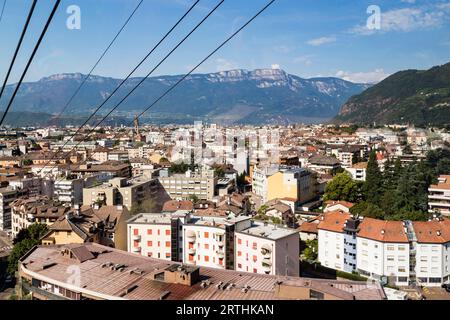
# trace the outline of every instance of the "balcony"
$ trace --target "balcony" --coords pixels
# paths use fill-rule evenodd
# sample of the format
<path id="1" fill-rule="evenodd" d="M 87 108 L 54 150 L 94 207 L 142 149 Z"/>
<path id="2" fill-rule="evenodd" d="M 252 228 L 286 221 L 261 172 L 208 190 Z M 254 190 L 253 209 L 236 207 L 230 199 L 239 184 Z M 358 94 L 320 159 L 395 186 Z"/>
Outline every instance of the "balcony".
<path id="1" fill-rule="evenodd" d="M 194 243 L 196 240 L 196 233 L 194 231 L 190 230 L 189 229 L 186 233 L 186 238 L 189 243 Z"/>
<path id="2" fill-rule="evenodd" d="M 263 256 L 264 257 L 268 257 L 270 258 L 272 252 L 272 248 L 268 245 L 263 245 L 261 249 L 261 253 Z"/>
<path id="3" fill-rule="evenodd" d="M 133 240 L 136 241 L 141 241 L 141 235 L 133 235 Z"/>
<path id="4" fill-rule="evenodd" d="M 194 248 L 189 248 L 188 251 L 189 254 L 194 255 L 196 253 L 196 249 Z"/>
<path id="5" fill-rule="evenodd" d="M 132 251 L 134 252 L 132 253 L 140 253 L 141 251 L 141 247 L 137 246 L 139 247 L 133 247 Z"/>
<path id="6" fill-rule="evenodd" d="M 216 253 L 219 258 L 219 259 L 223 259 L 224 257 L 224 251 L 220 250 L 217 250 Z"/>

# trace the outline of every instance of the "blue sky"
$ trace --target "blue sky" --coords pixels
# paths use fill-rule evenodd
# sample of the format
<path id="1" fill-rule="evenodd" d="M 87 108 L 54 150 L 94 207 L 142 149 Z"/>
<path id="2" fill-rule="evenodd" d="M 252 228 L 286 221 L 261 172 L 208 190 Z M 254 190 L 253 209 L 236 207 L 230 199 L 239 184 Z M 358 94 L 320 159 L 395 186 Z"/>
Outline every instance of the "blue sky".
<path id="1" fill-rule="evenodd" d="M 410 68 L 424 69 L 450 61 L 450 2 L 441 0 L 432 1 L 420 0 L 277 0 L 271 7 L 231 43 L 200 68 L 198 72 L 213 72 L 237 68 L 249 69 L 279 67 L 290 73 L 304 77 L 335 76 L 356 82 L 376 82 L 397 71 Z M 88 72 L 94 63 L 136 5 L 138 0 L 64 0 L 56 16 L 28 74 L 26 80 L 33 81 L 52 74 L 68 72 Z M 132 21 L 94 73 L 102 76 L 124 77 L 188 8 L 194 0 L 145 0 L 143 4 Z M 155 74 L 182 74 L 186 72 L 265 4 L 269 0 L 226 0 L 222 6 Z M 4 17 L 0 24 L 0 77 L 4 76 L 29 8 L 31 0 L 7 0 Z M 173 35 L 135 75 L 145 75 L 218 1 L 201 0 L 200 5 L 177 30 Z M 17 80 L 35 40 L 54 2 L 47 0 L 39 3 L 31 27 L 12 77 L 11 83 Z M 70 30 L 65 26 L 68 15 L 65 10 L 71 5 L 78 5 L 81 10 L 81 30 Z M 381 29 L 373 31 L 367 29 L 366 22 L 369 17 L 366 9 L 371 5 L 378 5 L 381 10 Z"/>

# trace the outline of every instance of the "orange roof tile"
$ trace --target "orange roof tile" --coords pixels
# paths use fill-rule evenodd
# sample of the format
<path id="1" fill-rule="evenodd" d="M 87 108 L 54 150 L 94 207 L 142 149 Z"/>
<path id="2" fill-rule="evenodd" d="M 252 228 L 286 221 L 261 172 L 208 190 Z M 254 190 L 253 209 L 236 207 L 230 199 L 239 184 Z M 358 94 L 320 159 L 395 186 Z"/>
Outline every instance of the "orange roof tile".
<path id="1" fill-rule="evenodd" d="M 360 237 L 378 241 L 382 242 L 403 243 L 407 243 L 408 239 L 404 229 L 403 223 L 400 221 L 387 221 L 370 218 L 364 218 L 359 226 L 359 230 L 358 235 Z"/>
<path id="2" fill-rule="evenodd" d="M 444 219 L 440 221 L 439 220 L 435 220 L 424 222 L 421 221 L 413 222 L 413 226 L 417 239 L 418 243 L 445 243 L 450 242 L 450 219 Z"/>
<path id="3" fill-rule="evenodd" d="M 333 211 L 331 212 L 326 213 L 320 218 L 321 220 L 317 227 L 318 229 L 336 232 L 343 232 L 344 225 L 346 221 L 350 218 L 350 214 L 340 211 Z"/>

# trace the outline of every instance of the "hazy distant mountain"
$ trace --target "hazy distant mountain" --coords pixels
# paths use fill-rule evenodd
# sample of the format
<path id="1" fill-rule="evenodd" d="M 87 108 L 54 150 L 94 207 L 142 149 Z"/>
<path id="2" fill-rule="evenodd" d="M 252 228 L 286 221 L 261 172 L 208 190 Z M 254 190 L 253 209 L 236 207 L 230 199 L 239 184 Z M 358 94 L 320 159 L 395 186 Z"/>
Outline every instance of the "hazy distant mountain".
<path id="1" fill-rule="evenodd" d="M 189 77 L 165 98 L 151 109 L 152 114 L 159 114 L 168 121 L 184 121 L 188 118 L 209 120 L 221 123 L 287 123 L 330 119 L 338 113 L 342 105 L 352 96 L 360 93 L 370 86 L 366 84 L 356 84 L 336 78 L 320 78 L 304 79 L 287 73 L 278 69 L 259 69 L 254 71 L 236 70 L 207 74 L 196 74 Z M 24 111 L 41 112 L 57 114 L 64 106 L 85 76 L 80 73 L 52 75 L 35 82 L 23 84 L 14 104 L 14 111 Z M 122 80 L 92 75 L 67 110 L 67 114 L 86 114 L 94 109 L 111 93 Z M 138 113 L 149 105 L 182 76 L 158 76 L 147 79 L 141 87 L 133 93 L 118 110 L 123 111 L 122 115 Z M 133 78 L 128 81 L 102 110 L 105 112 L 117 103 L 141 78 Z M 14 86 L 7 86 L 6 96 L 10 95 Z"/>
<path id="2" fill-rule="evenodd" d="M 360 94 L 353 97 L 343 106 L 338 117 L 334 120 L 337 122 L 345 122 L 365 124 L 370 124 L 374 122 L 379 124 L 394 123 L 412 123 L 418 125 L 425 125 L 429 124 L 442 125 L 450 123 L 450 63 L 441 66 L 437 66 L 425 71 L 419 70 L 409 70 L 398 72 L 389 77 Z"/>

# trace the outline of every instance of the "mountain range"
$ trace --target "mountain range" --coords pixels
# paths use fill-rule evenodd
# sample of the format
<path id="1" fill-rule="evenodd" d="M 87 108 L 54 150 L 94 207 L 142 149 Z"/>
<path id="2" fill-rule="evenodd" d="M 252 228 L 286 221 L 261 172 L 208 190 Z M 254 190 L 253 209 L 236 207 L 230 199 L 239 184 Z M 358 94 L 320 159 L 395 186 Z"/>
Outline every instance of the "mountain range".
<path id="1" fill-rule="evenodd" d="M 279 69 L 259 69 L 251 71 L 240 69 L 207 74 L 192 74 L 168 95 L 151 109 L 147 120 L 171 123 L 190 122 L 194 120 L 203 120 L 226 124 L 259 124 L 274 123 L 285 124 L 303 122 L 323 122 L 337 115 L 342 105 L 352 96 L 360 93 L 369 88 L 370 84 L 357 84 L 337 78 L 328 77 L 304 79 Z M 78 73 L 52 75 L 35 82 L 23 83 L 12 108 L 14 112 L 39 112 L 49 114 L 58 114 L 86 76 Z M 91 75 L 66 111 L 64 117 L 87 115 L 99 106 L 123 80 L 113 78 Z M 181 78 L 181 76 L 157 76 L 149 78 L 118 108 L 119 112 L 113 115 L 129 117 L 138 114 Z M 143 78 L 130 78 L 102 109 L 103 114 L 109 110 Z M 9 85 L 6 89 L 2 107 L 12 92 L 15 85 Z"/>
<path id="2" fill-rule="evenodd" d="M 407 70 L 398 72 L 394 74 L 363 92 L 350 98 L 348 102 L 344 104 L 339 114 L 333 121 L 337 123 L 375 124 L 408 123 L 422 126 L 431 125 L 450 125 L 450 63 L 434 67 L 428 70 Z"/>

